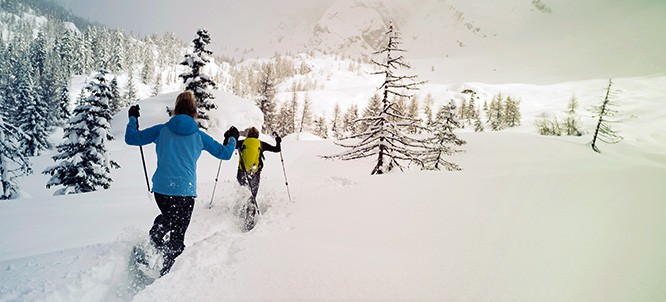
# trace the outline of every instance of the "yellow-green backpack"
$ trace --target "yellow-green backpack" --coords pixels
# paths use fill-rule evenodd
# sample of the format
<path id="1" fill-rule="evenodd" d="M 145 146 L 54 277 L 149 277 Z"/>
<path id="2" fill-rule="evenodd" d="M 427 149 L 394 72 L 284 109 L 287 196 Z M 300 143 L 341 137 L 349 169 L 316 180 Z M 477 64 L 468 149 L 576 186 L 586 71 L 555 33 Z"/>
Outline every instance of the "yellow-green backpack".
<path id="1" fill-rule="evenodd" d="M 243 169 L 248 172 L 254 173 L 259 170 L 260 161 L 259 160 L 261 152 L 261 143 L 259 139 L 255 138 L 246 138 L 243 143 L 242 147 L 240 149 L 241 153 L 240 157 L 241 157 L 239 164 L 239 169 Z"/>

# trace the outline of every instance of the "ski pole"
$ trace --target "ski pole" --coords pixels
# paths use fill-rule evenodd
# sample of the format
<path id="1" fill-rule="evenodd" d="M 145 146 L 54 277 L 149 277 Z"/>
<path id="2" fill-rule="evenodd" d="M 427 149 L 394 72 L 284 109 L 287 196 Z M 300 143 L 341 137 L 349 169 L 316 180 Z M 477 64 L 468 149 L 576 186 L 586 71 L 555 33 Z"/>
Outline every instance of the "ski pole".
<path id="1" fill-rule="evenodd" d="M 139 146 L 141 155 L 144 173 L 145 179 L 147 186 L 148 192 L 151 192 L 148 176 L 147 171 L 145 159 L 143 150 L 142 146 Z M 139 128 L 139 120 L 137 116 L 137 131 Z"/>
<path id="2" fill-rule="evenodd" d="M 212 207 L 213 199 L 215 194 L 216 188 L 218 181 L 220 170 L 222 162 L 222 160 L 220 160 L 218 167 L 217 173 L 216 175 L 215 182 L 212 194 L 210 203 L 209 204 L 208 209 L 211 209 Z"/>
<path id="3" fill-rule="evenodd" d="M 284 161 L 281 149 L 280 147 L 280 155 L 283 172 L 285 180 L 286 190 L 287 188 L 288 197 L 290 202 L 292 201 L 291 198 L 289 189 L 288 184 Z M 278 136 L 277 132 L 273 132 L 274 137 L 278 137 Z"/>

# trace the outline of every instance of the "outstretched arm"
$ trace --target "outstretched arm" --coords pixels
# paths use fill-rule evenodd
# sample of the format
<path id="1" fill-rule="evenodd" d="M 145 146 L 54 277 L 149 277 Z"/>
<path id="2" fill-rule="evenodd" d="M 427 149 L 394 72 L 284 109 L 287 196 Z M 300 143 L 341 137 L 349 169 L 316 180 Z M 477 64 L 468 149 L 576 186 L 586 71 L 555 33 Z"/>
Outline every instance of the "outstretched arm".
<path id="1" fill-rule="evenodd" d="M 125 140 L 126 144 L 134 146 L 140 146 L 148 144 L 154 142 L 157 138 L 161 129 L 164 125 L 156 125 L 152 127 L 142 130 L 138 130 L 138 122 L 136 117 L 130 116 L 129 121 L 126 128 L 125 136 Z"/>
<path id="2" fill-rule="evenodd" d="M 282 151 L 281 150 L 281 145 L 280 141 L 278 141 L 276 142 L 276 146 L 273 146 L 268 143 L 262 141 L 261 143 L 261 147 L 263 151 L 278 152 Z"/>
<path id="3" fill-rule="evenodd" d="M 236 147 L 236 139 L 233 137 L 229 137 L 227 142 L 224 146 L 218 142 L 210 136 L 202 131 L 199 131 L 200 136 L 201 134 L 203 145 L 203 149 L 205 150 L 215 157 L 221 160 L 229 160 L 233 154 Z"/>

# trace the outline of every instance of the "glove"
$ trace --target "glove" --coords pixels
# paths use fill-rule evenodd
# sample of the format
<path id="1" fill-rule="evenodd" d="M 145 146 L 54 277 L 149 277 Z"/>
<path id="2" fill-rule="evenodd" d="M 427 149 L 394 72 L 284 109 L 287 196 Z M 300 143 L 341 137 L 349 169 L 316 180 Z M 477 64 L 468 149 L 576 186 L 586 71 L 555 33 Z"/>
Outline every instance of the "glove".
<path id="1" fill-rule="evenodd" d="M 234 137 L 237 142 L 239 137 L 239 132 L 237 128 L 233 126 L 231 126 L 224 134 L 224 144 L 226 145 L 227 142 L 230 137 Z"/>
<path id="2" fill-rule="evenodd" d="M 281 143 L 282 139 L 280 136 L 276 136 L 275 139 L 276 143 L 279 144 Z"/>
<path id="3" fill-rule="evenodd" d="M 133 117 L 138 118 L 140 115 L 140 109 L 139 105 L 135 105 L 130 107 L 128 113 L 128 117 Z"/>

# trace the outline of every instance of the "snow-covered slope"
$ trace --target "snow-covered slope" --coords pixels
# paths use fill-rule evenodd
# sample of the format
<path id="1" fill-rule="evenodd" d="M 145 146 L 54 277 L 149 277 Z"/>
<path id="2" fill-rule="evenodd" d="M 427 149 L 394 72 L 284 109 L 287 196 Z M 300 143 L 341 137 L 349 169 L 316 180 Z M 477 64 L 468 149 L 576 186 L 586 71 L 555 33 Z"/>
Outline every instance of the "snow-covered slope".
<path id="1" fill-rule="evenodd" d="M 501 91 L 523 98 L 524 125 L 504 132 L 460 133 L 467 142 L 464 153 L 452 158 L 465 169 L 459 172 L 433 172 L 411 171 L 371 177 L 372 159 L 348 162 L 323 160 L 319 156 L 341 151 L 332 141 L 285 137 L 283 155 L 291 197 L 289 201 L 279 154 L 267 153 L 258 200 L 264 214 L 254 231 L 241 233 L 236 213 L 246 192 L 235 184 L 236 161 L 223 161 L 212 209 L 208 209 L 219 161 L 204 153 L 199 162 L 197 203 L 186 239 L 187 248 L 168 275 L 147 286 L 133 284 L 128 268 L 130 248 L 144 238 L 158 210 L 146 192 L 139 150 L 122 144 L 126 112 L 116 115 L 111 130 L 118 140 L 109 143 L 109 151 L 122 168 L 113 172 L 114 183 L 109 190 L 77 195 L 51 197 L 43 175 L 34 175 L 21 180 L 27 198 L 0 202 L 0 301 L 76 301 L 291 300 L 301 299 L 366 300 L 410 299 L 415 300 L 645 301 L 666 300 L 664 271 L 666 225 L 661 214 L 665 212 L 666 180 L 666 115 L 660 103 L 666 78 L 616 79 L 623 123 L 614 125 L 625 138 L 619 145 L 602 145 L 602 154 L 591 152 L 589 134 L 582 137 L 544 137 L 535 135 L 530 120 L 539 112 L 563 110 L 573 90 L 584 105 L 600 100 L 605 81 L 576 82 L 547 85 L 431 84 L 433 94 L 455 96 L 461 88 L 471 88 L 491 94 Z M 249 101 L 220 92 L 213 136 L 221 139 L 221 132 L 232 124 L 242 128 L 262 122 L 257 108 Z M 141 128 L 165 121 L 164 107 L 173 103 L 176 93 L 142 100 Z M 34 160 L 36 172 L 52 163 L 47 154 Z M 149 171 L 155 170 L 153 147 L 144 147 Z"/>

